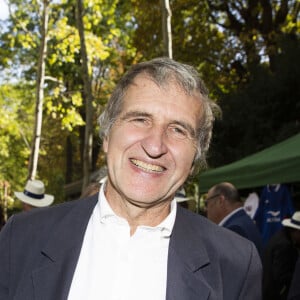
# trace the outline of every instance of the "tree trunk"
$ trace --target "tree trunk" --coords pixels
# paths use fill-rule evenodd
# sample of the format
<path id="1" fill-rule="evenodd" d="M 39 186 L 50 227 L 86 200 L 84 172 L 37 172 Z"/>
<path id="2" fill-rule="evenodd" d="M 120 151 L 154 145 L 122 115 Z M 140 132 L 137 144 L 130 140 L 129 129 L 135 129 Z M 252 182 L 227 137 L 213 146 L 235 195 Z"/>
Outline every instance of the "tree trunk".
<path id="1" fill-rule="evenodd" d="M 170 58 L 173 58 L 172 47 L 172 39 L 171 20 L 171 15 L 172 15 L 170 7 L 169 0 L 161 0 L 162 20 L 162 29 L 163 37 L 164 51 L 164 55 Z"/>
<path id="2" fill-rule="evenodd" d="M 73 178 L 72 179 L 73 173 L 73 147 L 72 143 L 71 138 L 69 135 L 66 140 L 66 164 L 65 181 L 67 183 L 71 183 Z"/>
<path id="3" fill-rule="evenodd" d="M 82 0 L 77 0 L 77 13 L 76 17 L 77 21 L 77 25 L 80 38 L 81 62 L 82 72 L 82 76 L 84 87 L 84 96 L 86 113 L 85 122 L 85 135 L 84 140 L 83 163 L 83 180 L 82 191 L 83 193 L 89 183 L 90 179 L 92 160 L 93 133 L 93 110 L 92 103 L 93 99 L 92 92 L 91 82 L 88 69 L 88 60 L 86 48 L 84 28 L 83 19 L 83 7 Z"/>
<path id="4" fill-rule="evenodd" d="M 45 73 L 45 61 L 47 53 L 47 34 L 48 30 L 49 8 L 49 0 L 43 0 L 43 9 L 41 31 L 41 38 L 39 54 L 38 63 L 37 75 L 36 96 L 35 126 L 34 129 L 34 137 L 32 143 L 31 154 L 29 164 L 28 179 L 35 179 L 37 171 L 40 144 L 41 136 L 42 125 L 43 113 L 44 89 Z"/>

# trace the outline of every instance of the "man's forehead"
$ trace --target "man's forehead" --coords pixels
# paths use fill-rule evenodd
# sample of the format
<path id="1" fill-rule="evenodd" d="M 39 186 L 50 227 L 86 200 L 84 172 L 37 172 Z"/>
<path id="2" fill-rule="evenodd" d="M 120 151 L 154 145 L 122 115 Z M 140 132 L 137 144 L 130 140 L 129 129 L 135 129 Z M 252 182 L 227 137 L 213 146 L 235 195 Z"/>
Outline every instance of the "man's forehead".
<path id="1" fill-rule="evenodd" d="M 148 85 L 152 85 L 154 84 L 158 89 L 165 90 L 176 90 L 183 93 L 188 94 L 183 88 L 179 81 L 178 80 L 174 75 L 170 74 L 164 78 L 155 78 L 145 72 L 143 72 L 134 77 L 134 78 L 128 88 L 129 90 L 132 85 L 133 89 L 135 87 L 143 87 Z"/>
<path id="2" fill-rule="evenodd" d="M 188 92 L 181 85 L 175 78 L 168 80 L 158 82 L 148 74 L 142 73 L 136 76 L 131 83 L 127 88 L 124 94 L 123 101 L 126 100 L 126 96 L 132 92 L 135 92 L 135 90 L 141 90 L 141 94 L 143 92 L 143 88 L 147 89 L 148 87 L 155 90 L 159 93 L 162 91 L 175 95 L 178 94 L 183 94 L 189 97 L 191 97 L 197 100 L 201 107 L 201 111 L 203 111 L 203 97 L 200 92 L 201 91 L 196 90 Z"/>

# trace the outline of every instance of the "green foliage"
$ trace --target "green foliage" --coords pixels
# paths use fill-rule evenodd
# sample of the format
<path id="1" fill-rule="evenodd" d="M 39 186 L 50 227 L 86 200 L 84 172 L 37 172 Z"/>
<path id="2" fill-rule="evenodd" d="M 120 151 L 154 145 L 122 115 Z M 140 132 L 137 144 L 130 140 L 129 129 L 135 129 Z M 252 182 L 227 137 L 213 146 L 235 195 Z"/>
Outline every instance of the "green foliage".
<path id="1" fill-rule="evenodd" d="M 300 46 L 299 40 L 285 38 L 281 43 L 282 55 L 277 58 L 277 64 L 280 72 L 273 74 L 266 66 L 258 67 L 252 74 L 248 84 L 235 93 L 223 96 L 220 102 L 223 112 L 223 119 L 217 122 L 214 135 L 210 160 L 210 166 L 217 166 L 232 162 L 246 156 L 256 152 L 283 140 L 299 132 L 300 128 L 300 72 L 298 66 L 300 62 L 299 54 Z"/>
<path id="2" fill-rule="evenodd" d="M 221 1 L 171 0 L 173 45 L 174 58 L 197 67 L 211 92 L 211 97 L 219 102 L 224 112 L 223 119 L 218 121 L 215 128 L 210 161 L 211 166 L 221 165 L 247 155 L 285 138 L 299 130 L 299 22 L 299 3 L 293 0 L 288 2 L 287 10 L 282 9 L 278 1 Z M 47 192 L 55 194 L 56 202 L 65 201 L 64 184 L 80 179 L 82 175 L 82 153 L 84 137 L 85 107 L 81 69 L 80 43 L 75 19 L 76 1 L 50 1 L 50 12 L 46 69 L 44 115 L 38 175 L 48 186 Z M 99 144 L 97 118 L 107 101 L 116 82 L 132 63 L 162 55 L 163 51 L 160 1 L 140 0 L 85 0 L 84 5 L 84 23 L 89 64 L 88 68 L 91 77 L 95 112 L 94 127 L 93 171 L 102 166 L 105 160 Z M 8 0 L 12 15 L 0 28 L 0 66 L 10 83 L 0 82 L 0 110 L 2 117 L 0 121 L 0 179 L 9 181 L 13 190 L 22 189 L 27 175 L 27 163 L 34 121 L 34 86 L 36 82 L 38 52 L 39 48 L 40 5 L 38 1 Z M 273 17 L 264 21 L 264 5 L 269 5 Z"/>
<path id="3" fill-rule="evenodd" d="M 24 180 L 27 175 L 27 167 L 30 148 L 30 142 L 32 133 L 33 115 L 32 103 L 34 98 L 33 91 L 30 86 L 19 83 L 17 84 L 2 84 L 0 87 L 0 112 L 1 116 L 0 121 L 0 174 L 0 180 L 4 180 L 9 182 L 12 190 L 23 188 Z"/>

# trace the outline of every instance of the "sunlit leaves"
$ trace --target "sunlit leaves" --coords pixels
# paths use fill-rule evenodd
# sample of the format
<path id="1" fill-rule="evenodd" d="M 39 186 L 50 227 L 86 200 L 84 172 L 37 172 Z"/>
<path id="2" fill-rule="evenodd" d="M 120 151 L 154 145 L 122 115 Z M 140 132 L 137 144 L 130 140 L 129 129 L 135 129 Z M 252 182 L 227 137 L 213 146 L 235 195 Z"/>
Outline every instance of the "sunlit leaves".
<path id="1" fill-rule="evenodd" d="M 109 57 L 109 53 L 110 55 L 108 47 L 105 46 L 100 38 L 92 34 L 87 34 L 86 37 L 86 42 L 88 46 L 87 49 L 88 56 L 91 63 L 99 60 L 102 61 Z"/>
<path id="2" fill-rule="evenodd" d="M 18 186 L 26 175 L 29 151 L 30 153 L 29 144 L 31 139 L 33 116 L 33 109 L 32 102 L 34 94 L 28 85 L 25 86 L 20 84 L 2 84 L 0 87 L 0 112 L 1 116 L 0 121 L 0 179 L 5 179 Z"/>
<path id="3" fill-rule="evenodd" d="M 80 93 L 75 93 L 70 97 L 66 97 L 60 94 L 59 93 L 55 102 L 50 98 L 47 99 L 45 104 L 47 112 L 53 119 L 60 120 L 61 127 L 59 128 L 62 130 L 72 131 L 78 126 L 82 126 L 85 124 L 81 116 L 78 111 L 78 108 L 82 106 L 82 98 Z"/>

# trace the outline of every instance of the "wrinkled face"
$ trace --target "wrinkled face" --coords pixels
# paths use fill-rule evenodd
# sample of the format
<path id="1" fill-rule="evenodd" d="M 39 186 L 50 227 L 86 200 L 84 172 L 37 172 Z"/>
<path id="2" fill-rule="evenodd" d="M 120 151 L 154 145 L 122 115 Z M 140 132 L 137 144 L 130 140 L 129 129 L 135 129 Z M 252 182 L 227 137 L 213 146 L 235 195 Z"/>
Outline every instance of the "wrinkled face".
<path id="1" fill-rule="evenodd" d="M 108 200 L 122 198 L 140 207 L 150 207 L 165 201 L 171 201 L 176 191 L 185 181 L 191 170 L 196 152 L 196 130 L 198 121 L 201 116 L 201 102 L 198 97 L 186 95 L 176 84 L 171 84 L 167 87 L 161 88 L 144 75 L 138 75 L 125 94 L 121 115 L 119 115 L 103 145 L 107 156 L 108 174 L 109 172 L 106 194 Z"/>

